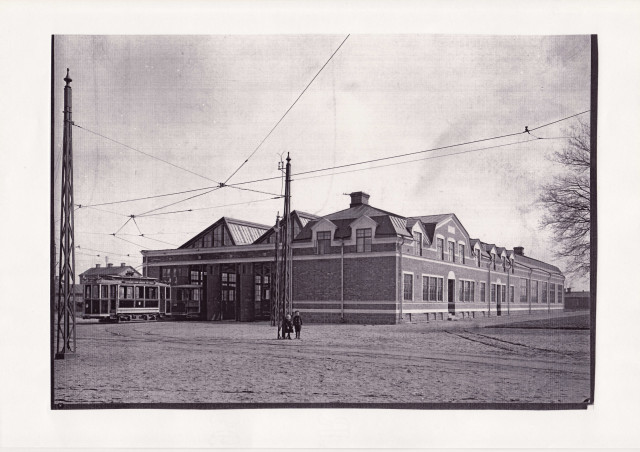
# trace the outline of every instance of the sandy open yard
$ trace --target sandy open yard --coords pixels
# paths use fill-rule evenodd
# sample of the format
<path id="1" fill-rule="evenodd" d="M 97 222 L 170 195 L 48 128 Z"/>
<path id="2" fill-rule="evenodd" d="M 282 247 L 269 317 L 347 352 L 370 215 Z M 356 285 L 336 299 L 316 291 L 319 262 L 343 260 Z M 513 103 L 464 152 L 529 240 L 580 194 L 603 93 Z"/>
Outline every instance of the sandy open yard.
<path id="1" fill-rule="evenodd" d="M 54 401 L 62 404 L 109 403 L 447 403 L 580 403 L 589 397 L 589 335 L 587 314 L 560 314 L 527 316 L 381 326 L 353 325 L 304 325 L 301 340 L 276 340 L 276 330 L 267 323 L 165 322 L 102 324 L 84 321 L 77 325 L 78 356 L 74 359 L 54 361 Z"/>

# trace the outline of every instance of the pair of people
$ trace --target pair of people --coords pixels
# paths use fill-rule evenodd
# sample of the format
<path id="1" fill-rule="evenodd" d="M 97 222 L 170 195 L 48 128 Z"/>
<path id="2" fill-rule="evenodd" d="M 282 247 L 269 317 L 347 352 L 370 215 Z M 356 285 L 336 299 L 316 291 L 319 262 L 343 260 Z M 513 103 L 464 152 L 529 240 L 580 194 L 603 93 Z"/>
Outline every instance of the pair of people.
<path id="1" fill-rule="evenodd" d="M 285 334 L 287 339 L 291 339 L 290 333 L 295 330 L 296 339 L 300 339 L 302 323 L 302 319 L 300 315 L 299 311 L 295 311 L 293 319 L 290 314 L 286 315 L 283 321 L 282 330 L 282 338 L 285 339 Z"/>

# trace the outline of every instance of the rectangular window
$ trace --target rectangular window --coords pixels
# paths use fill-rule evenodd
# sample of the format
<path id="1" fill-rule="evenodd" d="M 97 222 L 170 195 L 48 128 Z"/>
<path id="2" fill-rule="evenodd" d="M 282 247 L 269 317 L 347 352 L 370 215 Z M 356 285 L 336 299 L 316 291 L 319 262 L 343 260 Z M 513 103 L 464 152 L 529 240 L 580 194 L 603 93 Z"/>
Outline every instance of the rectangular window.
<path id="1" fill-rule="evenodd" d="M 542 294 L 541 299 L 542 297 L 542 303 L 547 304 L 547 282 L 543 282 L 542 285 Z"/>
<path id="2" fill-rule="evenodd" d="M 455 243 L 453 242 L 448 242 L 448 260 L 451 262 L 455 262 Z"/>
<path id="3" fill-rule="evenodd" d="M 135 289 L 135 298 L 139 299 L 143 299 L 144 297 L 144 287 L 140 286 L 136 286 Z"/>
<path id="4" fill-rule="evenodd" d="M 463 244 L 459 244 L 459 258 L 460 262 L 464 264 L 465 262 L 465 245 Z"/>
<path id="5" fill-rule="evenodd" d="M 331 235 L 331 231 L 324 231 L 322 232 L 317 232 L 317 254 L 330 254 Z"/>
<path id="6" fill-rule="evenodd" d="M 531 294 L 531 302 L 534 303 L 538 303 L 538 281 L 532 281 Z"/>
<path id="7" fill-rule="evenodd" d="M 515 291 L 515 290 L 514 286 L 510 286 L 509 297 L 509 301 L 510 303 L 514 303 Z"/>
<path id="8" fill-rule="evenodd" d="M 480 267 L 481 265 L 481 254 L 480 250 L 477 250 L 476 255 L 476 259 L 477 267 Z"/>
<path id="9" fill-rule="evenodd" d="M 480 297 L 480 301 L 482 302 L 486 302 L 486 283 L 482 282 L 480 282 L 479 285 Z"/>
<path id="10" fill-rule="evenodd" d="M 429 280 L 429 301 L 441 301 L 442 298 L 440 294 L 439 296 L 437 292 L 442 290 L 442 278 L 430 277 Z"/>
<path id="11" fill-rule="evenodd" d="M 422 247 L 423 237 L 422 233 L 418 232 L 416 232 L 415 234 L 414 232 L 415 247 L 415 251 L 416 255 L 421 256 L 423 255 Z"/>
<path id="12" fill-rule="evenodd" d="M 563 304 L 563 286 L 559 284 L 557 287 L 557 291 L 558 295 L 557 303 Z"/>
<path id="13" fill-rule="evenodd" d="M 106 285 L 101 285 L 101 298 L 106 299 L 108 298 L 108 286 Z"/>
<path id="14" fill-rule="evenodd" d="M 471 282 L 469 281 L 464 281 L 464 301 L 467 302 L 471 301 Z"/>
<path id="15" fill-rule="evenodd" d="M 89 285 L 85 285 L 85 298 L 90 299 L 91 297 L 91 286 Z"/>
<path id="16" fill-rule="evenodd" d="M 441 238 L 437 238 L 437 254 L 440 259 L 440 260 L 444 260 L 444 240 Z"/>
<path id="17" fill-rule="evenodd" d="M 459 281 L 459 285 L 458 283 L 459 289 L 459 293 L 458 300 L 461 302 L 465 301 L 464 300 L 464 281 Z"/>
<path id="18" fill-rule="evenodd" d="M 496 302 L 496 284 L 491 284 L 490 291 L 491 289 L 490 301 L 492 302 Z"/>
<path id="19" fill-rule="evenodd" d="M 370 227 L 365 229 L 356 229 L 356 250 L 358 253 L 367 252 L 371 252 L 371 243 L 372 231 Z"/>
<path id="20" fill-rule="evenodd" d="M 212 246 L 212 232 L 209 232 L 204 236 L 203 241 L 203 247 L 207 248 Z"/>
<path id="21" fill-rule="evenodd" d="M 521 279 L 520 282 L 520 302 L 522 303 L 526 303 L 528 302 L 527 297 L 527 280 L 525 279 Z"/>
<path id="22" fill-rule="evenodd" d="M 491 258 L 493 270 L 496 270 L 496 256 L 495 254 L 491 254 Z"/>
<path id="23" fill-rule="evenodd" d="M 423 293 L 422 297 L 423 301 L 428 301 L 429 299 L 429 277 L 427 276 L 423 276 L 422 279 L 423 289 Z"/>
<path id="24" fill-rule="evenodd" d="M 503 271 L 506 271 L 506 257 L 504 256 L 502 256 L 502 263 Z"/>
<path id="25" fill-rule="evenodd" d="M 157 299 L 157 288 L 155 287 L 146 287 L 145 290 L 145 298 L 148 299 L 153 300 Z"/>
<path id="26" fill-rule="evenodd" d="M 92 288 L 92 298 L 99 298 L 99 286 L 97 285 L 93 285 Z"/>
<path id="27" fill-rule="evenodd" d="M 404 274 L 403 295 L 403 299 L 408 301 L 412 300 L 413 294 L 413 275 L 411 274 Z"/>
<path id="28" fill-rule="evenodd" d="M 550 303 L 555 303 L 556 295 L 556 285 L 553 283 L 551 283 L 550 286 L 549 295 L 550 293 Z"/>
<path id="29" fill-rule="evenodd" d="M 470 283 L 470 301 L 473 302 L 475 301 L 475 283 L 476 282 L 472 281 Z"/>

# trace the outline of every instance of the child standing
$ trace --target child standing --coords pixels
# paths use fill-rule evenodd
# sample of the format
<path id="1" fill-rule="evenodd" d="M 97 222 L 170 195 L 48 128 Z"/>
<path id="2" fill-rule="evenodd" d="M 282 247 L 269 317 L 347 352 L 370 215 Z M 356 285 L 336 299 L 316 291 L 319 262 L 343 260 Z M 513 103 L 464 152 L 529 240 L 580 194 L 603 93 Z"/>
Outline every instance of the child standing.
<path id="1" fill-rule="evenodd" d="M 293 319 L 293 325 L 295 329 L 296 339 L 300 339 L 301 330 L 302 324 L 303 323 L 300 315 L 299 311 L 295 311 Z"/>
<path id="2" fill-rule="evenodd" d="M 287 339 L 291 339 L 290 333 L 293 331 L 293 327 L 292 323 L 291 316 L 290 314 L 287 314 L 284 320 L 283 325 L 283 332 L 282 336 L 283 340 L 285 338 L 285 334 L 287 334 Z"/>

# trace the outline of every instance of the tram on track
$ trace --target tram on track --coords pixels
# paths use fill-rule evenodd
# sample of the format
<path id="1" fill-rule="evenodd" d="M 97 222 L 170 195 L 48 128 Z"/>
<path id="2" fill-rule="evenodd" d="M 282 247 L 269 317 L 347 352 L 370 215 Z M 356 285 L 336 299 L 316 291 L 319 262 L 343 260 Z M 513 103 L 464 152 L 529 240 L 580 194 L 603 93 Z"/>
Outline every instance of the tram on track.
<path id="1" fill-rule="evenodd" d="M 190 284 L 185 285 L 177 285 L 171 286 L 171 297 L 167 304 L 167 314 L 176 319 L 199 319 L 201 316 L 201 303 L 203 299 L 203 290 L 200 285 Z"/>
<path id="2" fill-rule="evenodd" d="M 112 321 L 157 320 L 166 316 L 171 316 L 172 310 L 171 289 L 169 285 L 161 282 L 154 278 L 145 277 L 111 276 L 102 276 L 84 282 L 84 306 L 83 319 L 98 319 L 103 322 Z"/>

